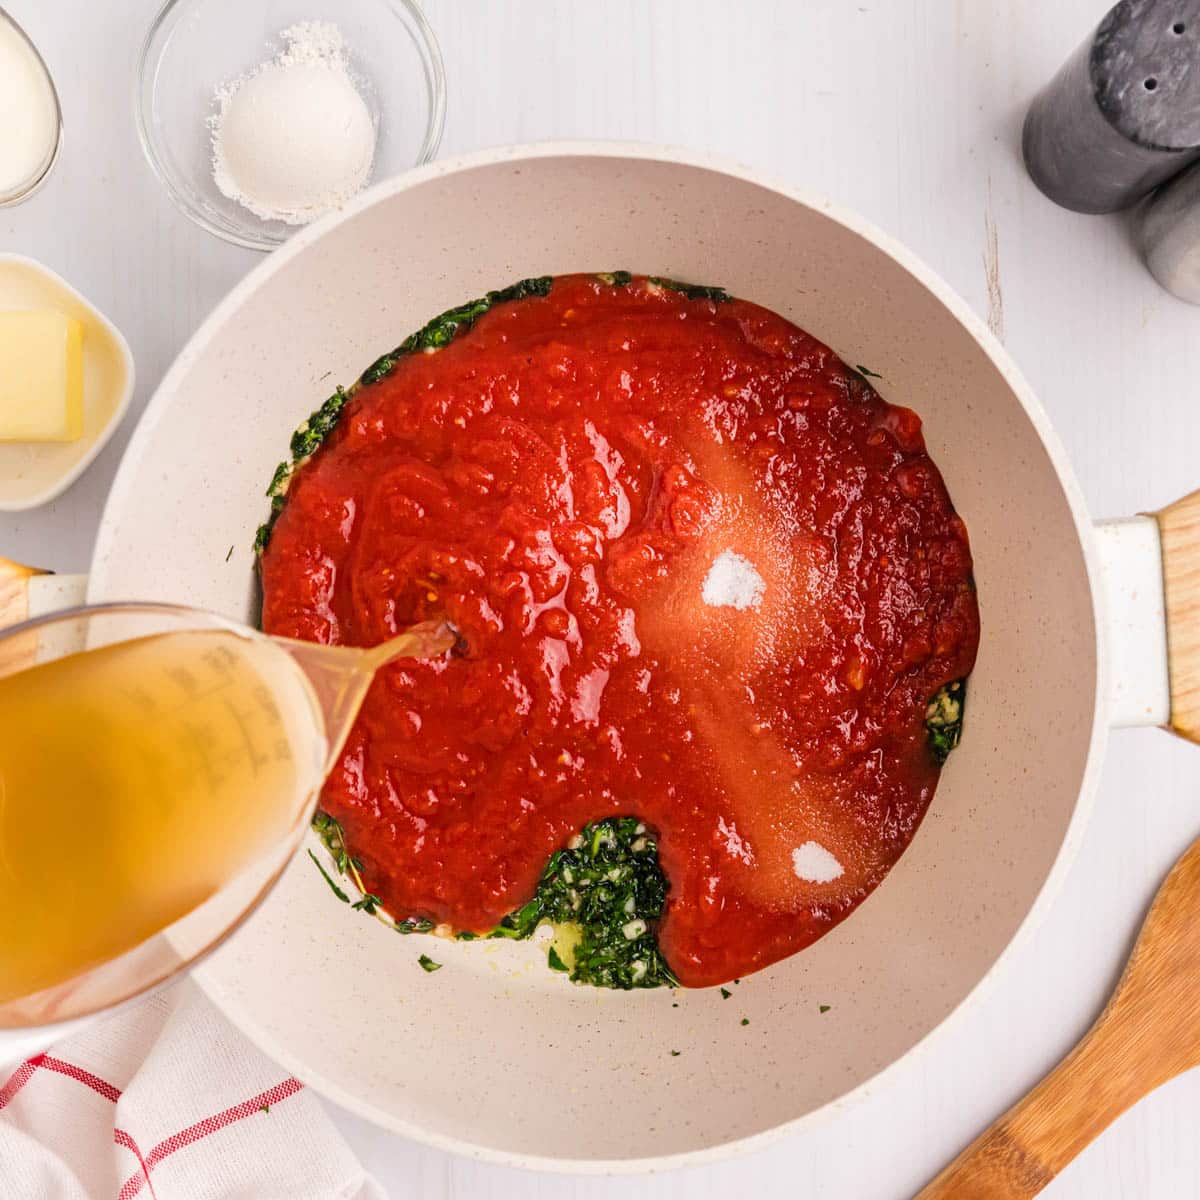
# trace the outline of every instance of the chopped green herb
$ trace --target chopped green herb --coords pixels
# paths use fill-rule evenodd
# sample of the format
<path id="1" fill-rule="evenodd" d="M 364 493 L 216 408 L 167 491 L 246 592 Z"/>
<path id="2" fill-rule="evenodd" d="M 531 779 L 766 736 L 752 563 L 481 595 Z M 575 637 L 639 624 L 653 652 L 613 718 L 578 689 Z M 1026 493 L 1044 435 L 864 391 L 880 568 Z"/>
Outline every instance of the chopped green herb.
<path id="1" fill-rule="evenodd" d="M 226 557 L 225 562 L 229 562 L 232 555 L 234 551 L 234 545 L 231 545 L 227 553 Z"/>
<path id="2" fill-rule="evenodd" d="M 300 462 L 311 456 L 336 425 L 350 396 L 340 385 L 329 398 L 297 428 L 291 439 L 290 448 L 294 463 Z M 276 486 L 277 480 L 273 480 L 273 486 Z M 277 469 L 277 479 L 280 473 Z"/>
<path id="3" fill-rule="evenodd" d="M 338 821 L 318 809 L 313 816 L 311 824 L 332 857 L 339 872 L 344 875 L 350 871 L 350 860 L 344 839 L 342 827 Z"/>
<path id="4" fill-rule="evenodd" d="M 423 934 L 431 932 L 434 927 L 434 923 L 430 919 L 410 917 L 402 921 L 395 922 L 393 926 L 396 932 L 403 934 Z"/>
<path id="5" fill-rule="evenodd" d="M 866 378 L 872 378 L 883 379 L 882 375 L 873 371 L 858 363 L 855 368 L 859 374 Z"/>
<path id="6" fill-rule="evenodd" d="M 723 999 L 727 999 L 732 996 L 732 992 L 724 987 L 720 987 L 720 992 Z"/>
<path id="7" fill-rule="evenodd" d="M 503 919 L 489 937 L 526 939 L 542 924 L 574 926 L 578 936 L 566 965 L 573 982 L 624 990 L 677 984 L 657 945 L 656 925 L 665 907 L 667 884 L 658 862 L 656 839 L 636 817 L 611 818 L 584 827 L 574 845 L 556 852 L 547 864 L 533 899 Z"/>
<path id="8" fill-rule="evenodd" d="M 747 1026 L 751 1023 L 748 1018 L 743 1017 L 740 1022 L 742 1026 Z"/>
<path id="9" fill-rule="evenodd" d="M 819 1005 L 819 1012 L 823 1014 L 831 1010 L 832 1005 L 825 1004 Z"/>
<path id="10" fill-rule="evenodd" d="M 423 953 L 418 957 L 418 962 L 424 971 L 431 973 L 441 969 L 442 964 L 436 962 Z"/>
<path id="11" fill-rule="evenodd" d="M 296 462 L 284 460 L 277 465 L 265 494 L 271 501 L 268 519 L 258 529 L 255 539 L 255 552 L 260 554 L 266 545 L 275 522 L 284 506 L 286 494 Z M 312 415 L 293 437 L 293 442 L 308 425 L 319 418 L 319 414 L 332 402 L 332 397 L 322 409 Z"/>
<path id="12" fill-rule="evenodd" d="M 352 904 L 352 908 L 375 917 L 401 934 L 428 933 L 434 928 L 434 922 L 426 918 L 412 916 L 395 922 L 382 910 L 382 900 L 378 895 L 367 892 L 360 873 L 362 868 L 361 860 L 349 854 L 340 822 L 318 809 L 314 814 L 311 825 L 328 851 L 339 874 L 352 880 L 361 897 Z M 349 902 L 349 897 L 331 878 L 310 849 L 308 852 L 340 899 Z"/>
<path id="13" fill-rule="evenodd" d="M 718 303 L 727 303 L 732 299 L 723 288 L 712 286 L 687 284 L 670 278 L 654 276 L 649 278 L 649 282 L 663 288 L 681 293 L 689 300 L 708 300 Z"/>
<path id="14" fill-rule="evenodd" d="M 292 471 L 292 463 L 286 460 L 279 463 L 274 472 L 265 494 L 271 498 L 281 497 L 286 492 Z"/>
<path id="15" fill-rule="evenodd" d="M 471 931 L 460 931 L 455 934 L 455 939 L 461 941 L 469 941 L 478 940 L 480 935 Z"/>
<path id="16" fill-rule="evenodd" d="M 671 1050 L 670 1052 L 671 1056 L 679 1056 L 681 1052 L 677 1050 Z"/>
<path id="17" fill-rule="evenodd" d="M 735 985 L 739 985 L 741 981 L 740 978 L 736 978 L 732 981 Z"/>
<path id="18" fill-rule="evenodd" d="M 364 373 L 361 380 L 363 385 L 371 385 L 390 374 L 400 360 L 410 354 L 420 351 L 440 349 L 471 328 L 482 315 L 497 304 L 548 294 L 553 284 L 553 277 L 544 276 L 522 280 L 504 289 L 489 292 L 484 296 L 449 310 L 434 318 L 389 353 L 376 360 Z"/>
<path id="19" fill-rule="evenodd" d="M 951 682 L 940 689 L 930 701 L 926 711 L 925 723 L 929 736 L 929 746 L 935 762 L 940 766 L 944 764 L 952 750 L 958 745 L 961 739 L 966 693 L 966 678 Z"/>
<path id="20" fill-rule="evenodd" d="M 597 273 L 596 277 L 606 284 L 616 287 L 626 287 L 632 282 L 633 276 L 631 272 L 622 270 Z"/>
<path id="21" fill-rule="evenodd" d="M 264 1103 L 260 1107 L 260 1111 L 265 1113 L 269 1113 L 270 1109 L 269 1105 Z"/>
<path id="22" fill-rule="evenodd" d="M 665 907 L 667 883 L 659 865 L 655 836 L 636 818 L 614 818 L 586 826 L 571 846 L 552 855 L 532 900 L 504 918 L 487 937 L 528 939 L 541 924 L 572 928 L 574 938 L 568 951 L 550 947 L 547 960 L 552 969 L 568 974 L 573 982 L 620 989 L 678 985 L 657 944 L 656 927 Z M 360 873 L 363 863 L 349 853 L 341 822 L 318 810 L 311 824 L 330 854 L 338 873 L 351 879 L 361 894 L 351 907 L 375 917 L 402 934 L 431 932 L 435 922 L 418 915 L 395 921 L 383 911 L 381 897 L 366 890 Z M 310 855 L 340 900 L 351 901 L 310 850 Z M 466 930 L 455 935 L 458 940 L 475 941 L 480 935 Z"/>
<path id="23" fill-rule="evenodd" d="M 349 896 L 337 885 L 310 848 L 308 851 L 309 856 L 317 867 L 333 892 L 338 899 L 345 903 L 349 903 Z"/>

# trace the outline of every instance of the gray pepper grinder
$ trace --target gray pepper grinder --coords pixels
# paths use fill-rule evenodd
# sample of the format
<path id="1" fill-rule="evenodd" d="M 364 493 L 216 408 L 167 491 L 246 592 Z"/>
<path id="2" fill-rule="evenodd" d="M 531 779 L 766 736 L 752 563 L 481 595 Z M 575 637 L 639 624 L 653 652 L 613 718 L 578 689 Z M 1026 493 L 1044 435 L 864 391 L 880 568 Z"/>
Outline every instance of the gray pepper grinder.
<path id="1" fill-rule="evenodd" d="M 1162 286 L 1180 299 L 1200 306 L 1200 163 L 1167 183 L 1137 212 L 1135 219 L 1135 236 L 1148 269 Z"/>
<path id="2" fill-rule="evenodd" d="M 1125 208 L 1200 158 L 1200 0 L 1120 0 L 1035 99 L 1027 115 L 1023 132 L 1023 153 L 1027 169 L 1037 186 L 1056 203 L 1079 212 L 1102 213 Z"/>

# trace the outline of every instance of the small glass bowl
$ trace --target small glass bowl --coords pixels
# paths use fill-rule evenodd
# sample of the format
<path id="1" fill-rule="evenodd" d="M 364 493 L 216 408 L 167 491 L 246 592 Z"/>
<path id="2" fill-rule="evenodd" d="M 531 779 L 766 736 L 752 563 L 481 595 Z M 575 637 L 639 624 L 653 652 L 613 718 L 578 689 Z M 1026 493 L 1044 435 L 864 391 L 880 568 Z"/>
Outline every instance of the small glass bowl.
<path id="1" fill-rule="evenodd" d="M 12 28 L 32 53 L 32 57 L 36 62 L 53 108 L 55 128 L 52 142 L 47 144 L 45 156 L 28 178 L 22 181 L 8 191 L 0 191 L 0 208 L 17 204 L 31 197 L 43 184 L 57 161 L 61 150 L 63 127 L 61 106 L 56 86 L 45 62 L 37 48 L 21 26 L 0 5 L 0 22 Z"/>
<path id="2" fill-rule="evenodd" d="M 445 76 L 436 38 L 415 0 L 168 0 L 148 32 L 139 63 L 136 103 L 137 128 L 148 162 L 178 207 L 198 225 L 226 241 L 254 249 L 271 250 L 303 226 L 263 220 L 220 192 L 213 179 L 210 118 L 217 112 L 216 90 L 253 70 L 281 50 L 280 32 L 302 22 L 323 21 L 336 25 L 344 37 L 353 76 L 376 123 L 378 132 L 372 181 L 431 160 L 440 142 L 445 117 Z"/>

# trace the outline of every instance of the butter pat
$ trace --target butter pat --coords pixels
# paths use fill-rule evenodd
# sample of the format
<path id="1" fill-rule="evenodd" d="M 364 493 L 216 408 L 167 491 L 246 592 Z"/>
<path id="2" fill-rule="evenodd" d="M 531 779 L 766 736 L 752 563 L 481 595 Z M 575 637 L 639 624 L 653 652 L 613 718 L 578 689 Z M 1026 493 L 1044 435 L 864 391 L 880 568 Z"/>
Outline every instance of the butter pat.
<path id="1" fill-rule="evenodd" d="M 52 310 L 0 312 L 0 441 L 45 442 L 69 442 L 79 440 L 83 434 L 82 326 L 79 321 Z"/>

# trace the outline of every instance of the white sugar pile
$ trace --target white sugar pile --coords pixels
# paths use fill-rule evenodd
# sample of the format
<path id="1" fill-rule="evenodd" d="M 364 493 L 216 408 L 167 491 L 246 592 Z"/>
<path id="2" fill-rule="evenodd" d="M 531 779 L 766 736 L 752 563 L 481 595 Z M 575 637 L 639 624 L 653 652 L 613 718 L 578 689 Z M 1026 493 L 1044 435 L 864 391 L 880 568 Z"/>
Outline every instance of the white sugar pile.
<path id="1" fill-rule="evenodd" d="M 837 858 L 819 843 L 810 840 L 793 850 L 792 855 L 793 868 L 797 877 L 803 881 L 817 883 L 829 883 L 843 875 L 843 867 Z"/>
<path id="2" fill-rule="evenodd" d="M 705 604 L 715 607 L 732 607 L 738 610 L 760 607 L 765 590 L 765 582 L 749 560 L 731 550 L 725 550 L 715 559 L 703 582 L 702 589 L 702 598 Z"/>
<path id="3" fill-rule="evenodd" d="M 284 50 L 248 75 L 224 85 L 215 92 L 216 112 L 210 121 L 214 180 L 220 191 L 262 219 L 302 225 L 345 203 L 367 184 L 372 170 L 376 141 L 375 122 L 351 75 L 344 39 L 334 24 L 310 20 L 283 30 Z"/>

